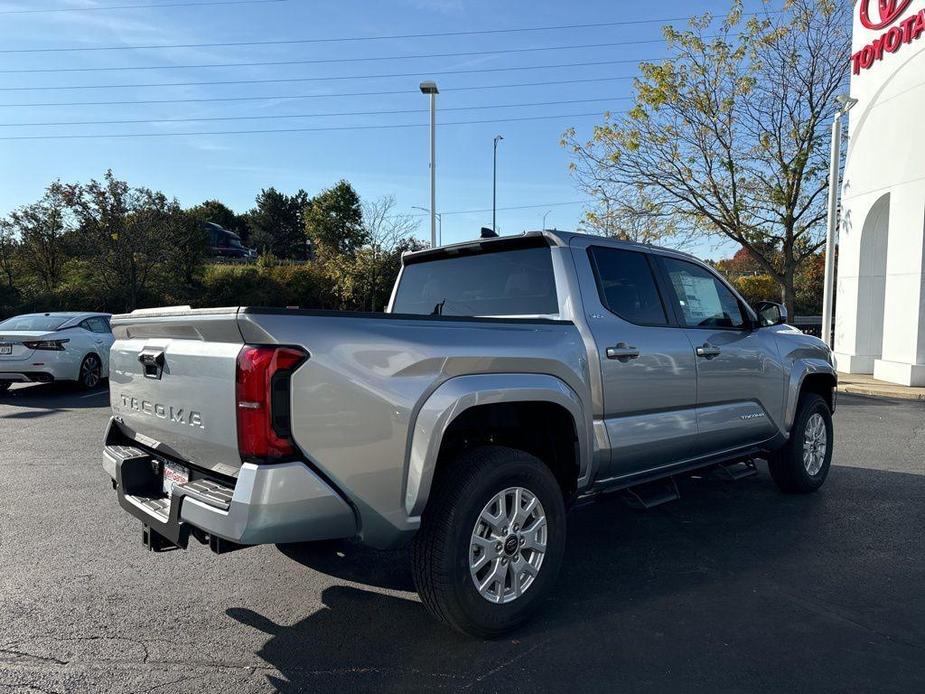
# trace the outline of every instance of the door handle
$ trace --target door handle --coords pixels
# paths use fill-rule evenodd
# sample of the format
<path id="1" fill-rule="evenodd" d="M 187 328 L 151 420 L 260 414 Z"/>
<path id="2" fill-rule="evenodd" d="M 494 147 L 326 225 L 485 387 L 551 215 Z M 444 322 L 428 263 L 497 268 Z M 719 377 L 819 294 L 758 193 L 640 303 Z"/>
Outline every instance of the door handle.
<path id="1" fill-rule="evenodd" d="M 640 354 L 639 350 L 620 341 L 616 346 L 606 348 L 606 355 L 608 359 L 617 360 L 625 363 L 630 360 L 638 358 Z"/>
<path id="2" fill-rule="evenodd" d="M 717 356 L 721 354 L 721 349 L 712 345 L 709 343 L 705 343 L 704 345 L 697 347 L 695 351 L 697 356 L 709 359 Z"/>

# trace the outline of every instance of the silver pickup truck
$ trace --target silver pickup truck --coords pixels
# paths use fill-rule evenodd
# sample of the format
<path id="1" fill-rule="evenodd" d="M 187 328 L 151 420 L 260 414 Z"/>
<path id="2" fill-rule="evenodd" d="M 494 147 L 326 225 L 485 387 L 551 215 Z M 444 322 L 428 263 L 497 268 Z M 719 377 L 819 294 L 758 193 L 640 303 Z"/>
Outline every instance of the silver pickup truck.
<path id="1" fill-rule="evenodd" d="M 755 457 L 767 458 L 771 477 L 784 493 L 807 493 L 822 486 L 831 464 L 836 377 L 828 347 L 788 326 L 782 306 L 767 302 L 753 310 L 714 270 L 683 253 L 582 235 L 549 231 L 469 242 L 406 255 L 386 314 L 370 314 L 263 308 L 153 309 L 115 317 L 110 379 L 112 414 L 102 459 L 123 508 L 143 522 L 143 542 L 154 551 L 186 546 L 191 536 L 219 553 L 248 545 L 353 538 L 380 549 L 411 542 L 413 573 L 422 601 L 430 612 L 460 631 L 479 636 L 495 636 L 522 624 L 551 589 L 563 558 L 568 508 L 606 492 L 620 491 L 638 506 L 647 507 L 678 497 L 675 476 L 707 468 L 732 479 L 755 472 Z"/>

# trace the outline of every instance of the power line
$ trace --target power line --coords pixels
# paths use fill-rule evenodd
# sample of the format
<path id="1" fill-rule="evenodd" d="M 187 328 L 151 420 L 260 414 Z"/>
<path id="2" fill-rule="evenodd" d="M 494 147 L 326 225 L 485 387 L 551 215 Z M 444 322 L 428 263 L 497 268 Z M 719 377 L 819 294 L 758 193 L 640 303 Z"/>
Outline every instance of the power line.
<path id="1" fill-rule="evenodd" d="M 216 121 L 266 120 L 336 117 L 394 115 L 399 114 L 425 113 L 427 108 L 405 109 L 299 114 L 195 117 L 152 119 L 131 119 L 75 121 L 25 122 L 12 123 L 0 122 L 0 128 L 13 127 L 82 126 L 89 125 L 136 124 L 147 124 Z M 441 112 L 452 111 L 485 110 L 508 108 L 518 108 L 628 100 L 633 97 L 602 97 L 598 98 L 563 100 L 526 103 L 452 107 L 441 108 Z"/>
<path id="2" fill-rule="evenodd" d="M 131 45 L 92 47 L 42 48 L 18 49 L 0 49 L 0 53 L 43 53 L 174 49 L 183 48 L 205 48 L 333 43 L 381 40 L 434 38 L 537 32 L 559 30 L 588 29 L 607 27 L 628 26 L 688 21 L 690 16 L 573 24 L 499 29 L 380 35 L 253 41 Z M 756 12 L 742 14 L 749 16 L 771 14 L 780 14 L 780 12 Z M 729 15 L 716 15 L 715 20 L 723 19 Z"/>
<path id="3" fill-rule="evenodd" d="M 116 10 L 183 7 L 190 7 L 226 5 L 263 4 L 285 2 L 289 0 L 209 0 L 202 2 L 172 2 L 153 4 L 141 4 L 81 7 L 16 10 L 0 10 L 0 15 L 20 15 L 52 13 Z"/>
<path id="4" fill-rule="evenodd" d="M 505 207 L 501 207 L 495 208 L 499 211 L 509 211 L 527 209 L 539 209 L 551 207 L 566 206 L 582 204 L 592 204 L 594 201 L 584 200 L 575 201 L 551 203 Z M 441 212 L 442 215 L 460 215 L 492 212 L 492 207 L 487 209 L 465 210 L 459 211 Z"/>
<path id="5" fill-rule="evenodd" d="M 117 100 L 103 101 L 47 102 L 0 104 L 0 108 L 59 107 L 113 105 L 140 105 L 163 104 L 231 102 L 294 100 L 367 96 L 376 96 L 418 94 L 418 89 L 393 90 L 296 95 L 289 94 L 264 96 L 205 97 L 178 99 Z M 569 85 L 576 84 L 632 80 L 636 76 L 617 76 L 609 77 L 514 83 L 505 84 L 441 88 L 441 92 L 472 91 L 521 88 L 525 87 Z"/>
<path id="6" fill-rule="evenodd" d="M 366 75 L 330 76 L 236 80 L 135 84 L 84 85 L 9 87 L 0 87 L 0 92 L 23 91 L 46 91 L 129 88 L 149 88 L 203 86 L 216 86 L 242 84 L 258 84 L 354 80 L 473 74 L 549 69 L 611 65 L 643 62 L 645 59 L 619 59 L 621 60 L 598 61 L 529 66 L 469 69 L 463 70 L 425 71 Z"/>
<path id="7" fill-rule="evenodd" d="M 99 67 L 51 68 L 6 69 L 0 70 L 0 74 L 66 73 L 153 70 L 280 66 L 384 61 L 495 55 L 533 53 L 537 52 L 599 48 L 664 43 L 664 39 L 650 39 L 648 40 L 625 41 L 558 46 L 536 47 L 423 54 L 344 58 L 330 58 L 299 60 L 193 64 L 181 65 Z"/>
<path id="8" fill-rule="evenodd" d="M 92 134 L 37 135 L 15 136 L 0 136 L 0 141 L 27 140 L 113 139 L 167 137 L 257 134 L 320 132 L 415 128 L 429 127 L 427 123 L 409 123 L 405 124 L 382 124 L 363 126 L 339 126 L 304 128 L 213 131 L 185 132 Z M 468 125 L 502 123 L 588 117 L 600 117 L 602 112 L 581 113 L 478 120 L 441 122 L 440 126 Z"/>

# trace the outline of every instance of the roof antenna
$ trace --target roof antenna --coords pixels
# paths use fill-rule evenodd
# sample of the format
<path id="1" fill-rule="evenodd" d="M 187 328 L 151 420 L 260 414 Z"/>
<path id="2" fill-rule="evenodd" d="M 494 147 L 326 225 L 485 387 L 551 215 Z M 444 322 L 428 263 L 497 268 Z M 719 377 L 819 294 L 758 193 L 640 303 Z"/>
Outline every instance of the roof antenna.
<path id="1" fill-rule="evenodd" d="M 480 238 L 484 239 L 491 238 L 497 238 L 498 234 L 493 230 L 486 227 L 482 227 L 481 230 Z"/>

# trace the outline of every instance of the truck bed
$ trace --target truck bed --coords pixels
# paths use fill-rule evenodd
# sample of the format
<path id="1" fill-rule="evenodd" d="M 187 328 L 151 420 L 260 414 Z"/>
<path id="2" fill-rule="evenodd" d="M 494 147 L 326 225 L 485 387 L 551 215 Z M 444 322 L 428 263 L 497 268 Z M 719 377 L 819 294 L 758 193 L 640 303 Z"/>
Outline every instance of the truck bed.
<path id="1" fill-rule="evenodd" d="M 290 411 L 293 438 L 306 463 L 338 489 L 345 490 L 351 503 L 398 525 L 404 513 L 403 498 L 413 421 L 423 401 L 445 381 L 461 375 L 505 373 L 536 373 L 557 376 L 584 399 L 589 380 L 586 348 L 576 327 L 569 321 L 521 318 L 477 318 L 251 308 L 191 309 L 184 307 L 114 316 L 112 323 L 116 338 L 111 357 L 111 400 L 114 416 L 129 438 L 200 469 L 235 478 L 243 464 L 237 449 L 235 379 L 237 355 L 244 345 L 282 345 L 303 348 L 309 356 L 291 375 Z M 145 377 L 144 353 L 164 355 L 161 378 Z"/>

